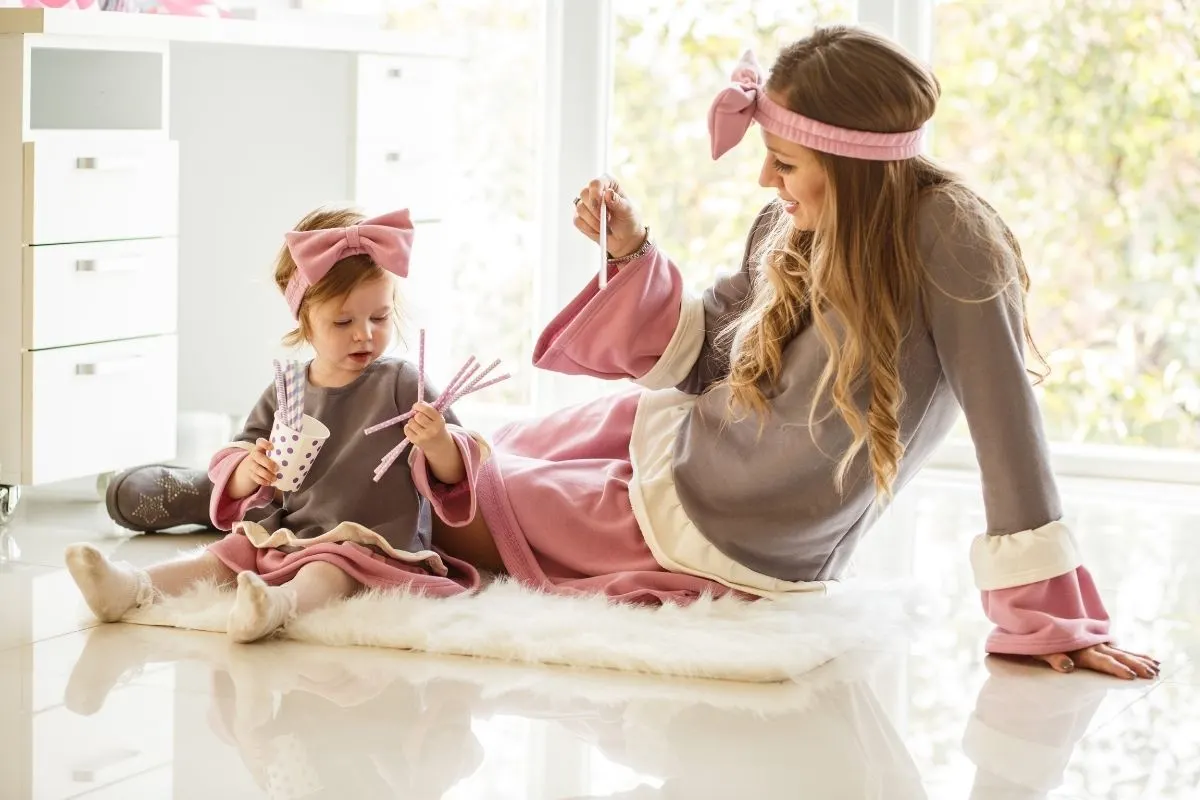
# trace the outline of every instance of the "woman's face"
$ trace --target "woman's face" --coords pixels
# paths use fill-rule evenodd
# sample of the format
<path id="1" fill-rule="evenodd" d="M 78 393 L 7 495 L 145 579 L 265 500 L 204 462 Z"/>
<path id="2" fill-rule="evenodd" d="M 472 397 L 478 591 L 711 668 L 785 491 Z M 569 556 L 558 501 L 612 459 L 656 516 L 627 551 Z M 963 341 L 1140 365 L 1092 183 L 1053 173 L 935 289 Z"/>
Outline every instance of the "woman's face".
<path id="1" fill-rule="evenodd" d="M 800 230 L 815 230 L 819 220 L 827 187 L 826 175 L 812 150 L 776 136 L 763 130 L 762 134 L 767 151 L 758 181 L 762 187 L 775 189 L 784 204 L 785 212 L 791 216 L 794 225 Z"/>

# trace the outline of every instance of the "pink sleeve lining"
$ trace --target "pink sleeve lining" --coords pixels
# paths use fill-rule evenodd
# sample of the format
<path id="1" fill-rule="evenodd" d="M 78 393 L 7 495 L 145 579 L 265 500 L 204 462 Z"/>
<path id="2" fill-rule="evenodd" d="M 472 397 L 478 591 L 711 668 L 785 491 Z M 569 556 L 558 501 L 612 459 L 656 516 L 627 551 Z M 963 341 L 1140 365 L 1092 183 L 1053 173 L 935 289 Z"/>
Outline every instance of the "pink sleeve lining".
<path id="1" fill-rule="evenodd" d="M 1084 566 L 1080 566 L 1073 571 L 1050 579 L 1016 587 L 982 592 L 982 603 L 987 617 L 997 626 L 988 637 L 986 648 L 989 653 L 1020 655 L 1042 655 L 1069 652 L 1112 641 L 1109 631 L 1109 617 L 1092 578 Z"/>
<path id="2" fill-rule="evenodd" d="M 567 374 L 592 376 L 607 379 L 640 378 L 649 372 L 666 350 L 678 326 L 683 295 L 683 282 L 679 270 L 656 248 L 652 246 L 646 255 L 622 267 L 619 271 L 610 265 L 610 282 L 602 292 L 596 276 L 548 325 L 535 344 L 533 362 L 539 368 Z"/>
<path id="3" fill-rule="evenodd" d="M 234 523 L 242 520 L 247 511 L 268 505 L 274 497 L 274 489 L 270 487 L 260 487 L 257 492 L 239 500 L 231 499 L 227 493 L 228 482 L 244 458 L 248 456 L 248 451 L 239 447 L 226 447 L 215 454 L 210 462 L 208 474 L 214 485 L 210 501 L 210 517 L 215 529 L 228 531 L 232 529 Z"/>
<path id="4" fill-rule="evenodd" d="M 446 485 L 437 480 L 429 470 L 424 452 L 419 449 L 415 450 L 411 466 L 413 481 L 419 493 L 430 500 L 433 509 L 442 520 L 452 527 L 461 527 L 470 523 L 475 517 L 477 505 L 476 485 L 483 459 L 480 444 L 466 431 L 450 426 L 449 430 L 463 460 L 466 476 L 463 481 L 453 485 Z"/>

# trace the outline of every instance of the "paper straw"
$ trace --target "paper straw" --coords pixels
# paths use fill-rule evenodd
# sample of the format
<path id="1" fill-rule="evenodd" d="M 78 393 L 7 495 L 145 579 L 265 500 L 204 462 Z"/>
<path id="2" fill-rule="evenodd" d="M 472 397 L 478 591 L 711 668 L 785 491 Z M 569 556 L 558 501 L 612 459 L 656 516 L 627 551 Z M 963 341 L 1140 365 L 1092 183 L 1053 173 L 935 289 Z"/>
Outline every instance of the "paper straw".
<path id="1" fill-rule="evenodd" d="M 276 413 L 286 421 L 286 390 L 282 366 L 278 360 L 273 360 L 274 367 L 277 405 Z"/>
<path id="2" fill-rule="evenodd" d="M 287 383 L 289 418 L 289 426 L 294 430 L 299 430 L 301 426 L 301 394 L 298 376 L 298 362 L 292 361 L 288 364 Z"/>
<path id="3" fill-rule="evenodd" d="M 418 402 L 424 401 L 425 394 L 424 390 L 425 386 L 425 352 L 426 332 L 423 327 L 419 332 L 418 372 L 418 383 L 417 398 Z"/>
<path id="4" fill-rule="evenodd" d="M 607 214 L 607 206 L 604 198 L 602 194 L 600 209 L 600 220 L 599 243 L 601 255 L 601 264 L 599 272 L 599 287 L 602 291 L 607 286 L 608 278 L 607 228 L 608 223 Z"/>
<path id="5" fill-rule="evenodd" d="M 476 357 L 471 355 L 432 404 L 438 411 L 444 411 L 460 398 L 509 379 L 510 375 L 506 373 L 489 380 L 484 380 L 502 361 L 497 358 L 482 371 Z M 400 443 L 384 456 L 374 471 L 373 480 L 378 483 L 412 442 L 405 436 Z M 425 330 L 421 329 L 419 335 L 418 366 L 418 401 L 424 400 L 425 378 L 424 360 L 425 350 Z M 407 421 L 413 417 L 414 411 L 408 412 L 364 429 L 364 434 L 369 435 Z"/>
<path id="6" fill-rule="evenodd" d="M 479 384 L 471 389 L 463 391 L 455 395 L 451 402 L 446 405 L 448 407 L 461 398 L 502 382 L 511 378 L 511 374 L 505 373 L 490 380 Z"/>
<path id="7" fill-rule="evenodd" d="M 468 371 L 475 362 L 475 357 L 471 355 L 451 380 L 449 384 L 443 389 L 442 396 L 446 395 L 448 390 L 456 388 L 460 385 Z"/>
<path id="8" fill-rule="evenodd" d="M 496 359 L 484 370 L 470 380 L 463 383 L 448 394 L 449 399 L 445 404 L 442 410 L 450 405 L 460 397 L 471 393 L 495 367 L 499 365 L 500 360 Z"/>
<path id="9" fill-rule="evenodd" d="M 406 438 L 384 457 L 376 469 L 374 475 L 374 481 L 378 482 L 410 444 L 409 440 Z"/>
<path id="10" fill-rule="evenodd" d="M 398 424 L 405 422 L 414 416 L 414 412 L 410 411 L 406 413 L 377 424 L 364 430 L 364 435 L 370 435 L 377 432 Z"/>

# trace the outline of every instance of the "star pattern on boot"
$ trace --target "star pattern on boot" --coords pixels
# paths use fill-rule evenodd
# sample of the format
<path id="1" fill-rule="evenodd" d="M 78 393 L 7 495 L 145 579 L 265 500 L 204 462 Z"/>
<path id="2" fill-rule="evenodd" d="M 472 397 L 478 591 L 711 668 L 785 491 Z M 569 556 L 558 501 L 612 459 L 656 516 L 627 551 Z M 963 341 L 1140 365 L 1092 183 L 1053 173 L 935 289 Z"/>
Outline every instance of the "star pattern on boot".
<path id="1" fill-rule="evenodd" d="M 137 507 L 132 511 L 131 516 L 142 521 L 147 525 L 152 526 L 161 520 L 166 519 L 168 515 L 161 496 L 141 495 Z"/>
<path id="2" fill-rule="evenodd" d="M 180 478 L 175 472 L 166 472 L 154 482 L 165 492 L 167 503 L 173 502 L 177 498 L 184 495 L 200 496 L 200 493 L 190 478 Z"/>

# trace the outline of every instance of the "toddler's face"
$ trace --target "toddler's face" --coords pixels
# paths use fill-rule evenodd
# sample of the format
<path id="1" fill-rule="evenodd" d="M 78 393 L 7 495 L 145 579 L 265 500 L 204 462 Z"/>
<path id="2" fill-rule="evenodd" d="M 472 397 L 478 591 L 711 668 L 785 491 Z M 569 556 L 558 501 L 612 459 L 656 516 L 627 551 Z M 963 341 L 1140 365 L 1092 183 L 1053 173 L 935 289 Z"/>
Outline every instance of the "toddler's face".
<path id="1" fill-rule="evenodd" d="M 308 310 L 312 334 L 311 342 L 318 359 L 324 362 L 324 366 L 347 377 L 355 377 L 385 352 L 390 344 L 393 330 L 393 286 L 391 280 L 386 277 L 362 283 L 344 297 L 317 304 Z"/>

